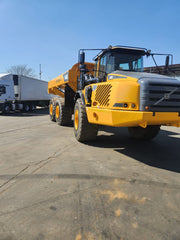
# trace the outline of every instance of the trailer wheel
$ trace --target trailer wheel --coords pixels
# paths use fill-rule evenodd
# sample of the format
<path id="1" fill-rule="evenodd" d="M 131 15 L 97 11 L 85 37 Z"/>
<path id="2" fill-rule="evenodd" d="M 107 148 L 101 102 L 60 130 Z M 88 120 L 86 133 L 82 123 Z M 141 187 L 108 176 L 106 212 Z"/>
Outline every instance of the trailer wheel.
<path id="1" fill-rule="evenodd" d="M 3 113 L 7 114 L 10 113 L 10 109 L 11 111 L 9 104 L 5 104 L 3 109 Z"/>
<path id="2" fill-rule="evenodd" d="M 128 130 L 131 137 L 135 139 L 148 140 L 150 140 L 156 137 L 159 132 L 160 128 L 160 126 L 158 125 L 150 125 L 145 128 L 139 127 L 129 127 Z"/>
<path id="3" fill-rule="evenodd" d="M 88 121 L 85 107 L 82 103 L 82 101 L 79 97 L 79 99 L 77 99 L 74 110 L 74 133 L 77 140 L 81 142 L 90 141 L 94 140 L 96 138 L 98 131 L 98 126 L 94 124 L 90 124 Z"/>
<path id="4" fill-rule="evenodd" d="M 30 111 L 34 111 L 36 108 L 37 107 L 33 104 L 31 105 L 30 106 Z"/>
<path id="5" fill-rule="evenodd" d="M 30 111 L 30 107 L 29 104 L 24 104 L 23 109 L 24 112 L 29 112 Z"/>
<path id="6" fill-rule="evenodd" d="M 50 120 L 55 122 L 56 121 L 55 116 L 55 111 L 54 106 L 52 101 L 50 101 L 49 108 L 49 110 Z"/>
<path id="7" fill-rule="evenodd" d="M 67 126 L 71 125 L 72 121 L 72 109 L 68 107 L 65 106 L 64 99 L 58 99 L 56 100 L 55 111 L 55 118 L 57 123 L 61 126 Z"/>

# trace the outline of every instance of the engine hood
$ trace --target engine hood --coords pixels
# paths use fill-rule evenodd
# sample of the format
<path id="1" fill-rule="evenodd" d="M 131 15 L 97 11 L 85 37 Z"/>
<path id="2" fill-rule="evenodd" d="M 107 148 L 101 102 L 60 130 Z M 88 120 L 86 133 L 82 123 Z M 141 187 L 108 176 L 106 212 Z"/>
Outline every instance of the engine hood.
<path id="1" fill-rule="evenodd" d="M 138 80 L 145 79 L 143 80 L 148 79 L 156 79 L 171 80 L 177 80 L 174 78 L 163 75 L 151 73 L 142 72 L 138 72 L 124 71 L 115 71 L 110 74 L 109 75 L 113 74 L 117 74 L 122 76 L 123 75 L 125 76 L 134 78 Z"/>

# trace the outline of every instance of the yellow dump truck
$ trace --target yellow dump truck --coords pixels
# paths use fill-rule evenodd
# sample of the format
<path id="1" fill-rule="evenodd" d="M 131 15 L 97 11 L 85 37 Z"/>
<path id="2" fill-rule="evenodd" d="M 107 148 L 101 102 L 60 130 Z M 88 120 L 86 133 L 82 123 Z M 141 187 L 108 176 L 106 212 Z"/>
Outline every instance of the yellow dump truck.
<path id="1" fill-rule="evenodd" d="M 153 138 L 158 134 L 161 125 L 173 126 L 180 127 L 180 81 L 174 78 L 168 77 L 164 75 L 143 72 L 143 57 L 145 56 L 153 58 L 158 69 L 154 56 L 157 55 L 144 48 L 140 48 L 117 46 L 114 47 L 110 46 L 105 49 L 80 49 L 79 54 L 79 61 L 71 69 L 48 82 L 48 93 L 56 95 L 50 102 L 49 111 L 51 120 L 56 122 L 60 125 L 68 125 L 72 123 L 72 116 L 74 113 L 74 131 L 76 139 L 81 142 L 93 140 L 96 138 L 98 131 L 98 126 L 103 125 L 117 127 L 128 127 L 130 136 L 134 138 L 148 140 Z M 85 62 L 85 52 L 91 50 L 98 50 L 99 52 L 94 58 L 94 63 Z M 166 73 L 170 68 L 169 61 L 172 55 L 168 54 L 157 54 L 160 55 L 166 55 L 166 63 L 164 71 Z"/>

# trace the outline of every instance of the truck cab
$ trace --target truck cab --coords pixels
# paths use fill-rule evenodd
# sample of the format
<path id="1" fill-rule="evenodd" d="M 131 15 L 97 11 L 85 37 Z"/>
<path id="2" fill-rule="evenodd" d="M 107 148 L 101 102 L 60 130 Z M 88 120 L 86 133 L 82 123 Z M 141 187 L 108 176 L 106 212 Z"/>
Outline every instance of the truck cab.
<path id="1" fill-rule="evenodd" d="M 8 111 L 9 111 L 9 103 L 15 100 L 14 87 L 13 78 L 12 80 L 12 75 L 10 74 L 0 74 L 0 111 L 3 111 L 4 109 Z"/>
<path id="2" fill-rule="evenodd" d="M 128 71 L 139 72 L 143 72 L 143 56 L 145 55 L 145 51 L 143 49 L 123 48 L 116 47 L 112 48 L 112 47 L 108 49 L 106 50 L 108 51 L 104 51 L 95 57 L 96 67 L 97 71 L 96 72 L 96 76 L 103 77 L 107 74 L 111 73 L 115 71 Z"/>

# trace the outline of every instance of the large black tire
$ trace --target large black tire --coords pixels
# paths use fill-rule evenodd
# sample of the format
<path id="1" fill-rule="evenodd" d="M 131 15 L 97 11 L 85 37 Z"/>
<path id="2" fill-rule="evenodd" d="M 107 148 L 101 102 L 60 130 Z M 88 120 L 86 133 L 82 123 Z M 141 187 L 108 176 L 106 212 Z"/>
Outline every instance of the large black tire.
<path id="1" fill-rule="evenodd" d="M 36 105 L 35 104 L 31 104 L 30 107 L 30 111 L 34 111 L 36 109 Z"/>
<path id="2" fill-rule="evenodd" d="M 11 113 L 10 112 L 11 108 L 9 104 L 7 103 L 6 102 L 3 108 L 3 111 L 1 111 L 5 114 Z"/>
<path id="3" fill-rule="evenodd" d="M 55 108 L 53 104 L 53 102 L 51 99 L 49 105 L 49 110 L 50 120 L 54 122 L 56 121 L 55 116 Z"/>
<path id="4" fill-rule="evenodd" d="M 160 128 L 160 126 L 158 125 L 149 125 L 145 128 L 139 127 L 130 127 L 128 128 L 130 136 L 135 139 L 146 140 L 150 140 L 156 137 L 159 132 Z"/>
<path id="5" fill-rule="evenodd" d="M 72 109 L 68 107 L 65 106 L 64 99 L 58 99 L 56 100 L 55 109 L 55 118 L 57 123 L 61 126 L 70 126 L 72 123 Z"/>
<path id="6" fill-rule="evenodd" d="M 85 107 L 82 103 L 82 101 L 79 97 L 79 99 L 77 99 L 74 110 L 74 133 L 77 140 L 81 142 L 91 141 L 95 139 L 97 135 L 98 131 L 98 126 L 94 124 L 90 124 L 88 121 Z"/>
<path id="7" fill-rule="evenodd" d="M 23 112 L 29 112 L 30 110 L 30 105 L 28 104 L 24 104 L 23 107 Z"/>

